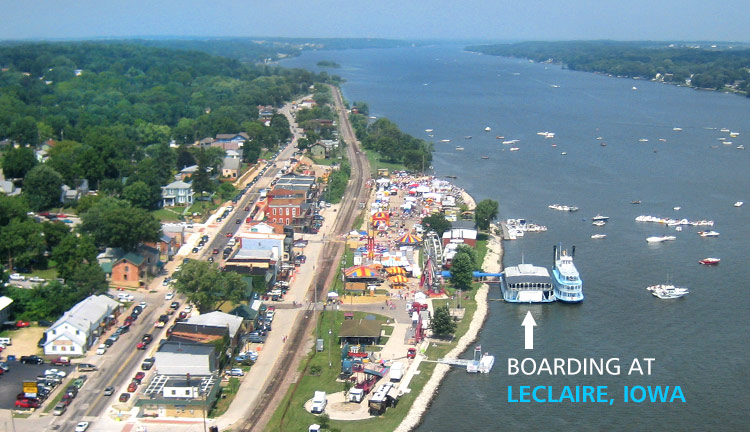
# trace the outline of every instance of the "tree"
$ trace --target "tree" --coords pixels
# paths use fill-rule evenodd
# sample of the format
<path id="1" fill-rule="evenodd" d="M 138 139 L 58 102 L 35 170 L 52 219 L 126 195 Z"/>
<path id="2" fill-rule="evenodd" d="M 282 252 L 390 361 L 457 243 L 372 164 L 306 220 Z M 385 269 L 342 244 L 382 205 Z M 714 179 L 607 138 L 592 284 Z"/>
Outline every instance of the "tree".
<path id="1" fill-rule="evenodd" d="M 201 313 L 212 311 L 227 302 L 238 303 L 246 298 L 247 285 L 236 272 L 222 272 L 214 264 L 203 261 L 190 261 L 183 264 L 181 269 L 175 274 L 175 286 L 177 291 L 186 295 L 188 301 L 194 304 Z"/>
<path id="2" fill-rule="evenodd" d="M 27 204 L 21 196 L 15 196 L 11 197 L 0 193 L 0 227 L 7 225 L 13 220 L 24 220 L 28 218 L 27 214 L 29 209 Z"/>
<path id="3" fill-rule="evenodd" d="M 220 184 L 218 188 L 218 192 L 220 197 L 225 200 L 229 199 L 236 195 L 237 190 L 230 182 L 225 182 Z"/>
<path id="4" fill-rule="evenodd" d="M 66 283 L 77 290 L 82 296 L 86 296 L 104 293 L 108 288 L 108 284 L 106 280 L 106 276 L 103 270 L 95 260 L 78 266 L 70 277 L 65 279 Z"/>
<path id="5" fill-rule="evenodd" d="M 62 176 L 53 169 L 45 165 L 38 165 L 30 170 L 25 177 L 23 191 L 31 209 L 36 211 L 53 207 L 54 206 L 60 204 L 61 190 L 63 183 Z"/>
<path id="6" fill-rule="evenodd" d="M 82 214 L 87 211 L 100 200 L 106 196 L 98 194 L 96 195 L 86 195 L 80 198 L 76 203 L 76 209 L 78 214 Z M 100 184 L 104 185 L 104 181 Z"/>
<path id="7" fill-rule="evenodd" d="M 498 204 L 496 201 L 489 199 L 485 199 L 480 202 L 476 207 L 475 212 L 475 222 L 478 228 L 482 230 L 486 230 L 489 229 L 490 222 L 496 218 L 498 213 Z"/>
<path id="8" fill-rule="evenodd" d="M 9 132 L 12 139 L 22 145 L 28 144 L 31 145 L 36 145 L 38 142 L 38 132 L 36 120 L 31 116 L 25 116 L 15 121 L 11 126 Z"/>
<path id="9" fill-rule="evenodd" d="M 124 186 L 122 181 L 118 179 L 104 179 L 100 184 L 100 191 L 107 194 L 111 196 L 119 196 L 123 192 Z"/>
<path id="10" fill-rule="evenodd" d="M 442 238 L 443 233 L 451 229 L 451 224 L 445 217 L 442 213 L 434 213 L 424 218 L 423 218 L 421 223 L 428 231 L 433 230 Z"/>
<path id="11" fill-rule="evenodd" d="M 154 204 L 151 189 L 147 184 L 142 181 L 137 181 L 123 188 L 122 198 L 129 201 L 134 207 L 148 210 L 154 206 Z"/>
<path id="12" fill-rule="evenodd" d="M 28 147 L 21 147 L 17 148 L 12 148 L 7 151 L 2 162 L 2 169 L 5 177 L 9 179 L 20 178 L 24 178 L 29 171 L 37 164 L 37 161 L 33 149 Z"/>
<path id="13" fill-rule="evenodd" d="M 18 267 L 28 267 L 35 261 L 43 259 L 43 253 L 45 248 L 45 244 L 41 229 L 41 225 L 34 222 L 29 219 L 12 219 L 9 224 L 0 229 L 0 255 L 7 261 L 9 270 Z"/>
<path id="14" fill-rule="evenodd" d="M 470 259 L 471 265 L 474 270 L 480 269 L 481 265 L 478 261 L 478 255 L 476 249 L 466 244 L 460 244 L 457 248 L 456 253 L 464 253 L 468 255 Z"/>
<path id="15" fill-rule="evenodd" d="M 49 252 L 63 240 L 66 236 L 70 235 L 70 229 L 67 224 L 59 221 L 53 222 L 43 222 L 41 225 L 43 236 L 46 244 L 46 248 Z"/>
<path id="16" fill-rule="evenodd" d="M 177 151 L 176 167 L 179 171 L 186 167 L 191 166 L 196 164 L 195 159 L 191 153 L 184 144 L 181 144 Z"/>
<path id="17" fill-rule="evenodd" d="M 70 233 L 61 239 L 58 245 L 52 248 L 52 258 L 57 264 L 58 276 L 66 280 L 73 278 L 79 268 L 89 264 L 97 264 L 96 258 L 98 250 L 91 236 L 87 234 L 81 234 L 80 236 Z M 83 278 L 83 275 L 78 276 Z"/>
<path id="18" fill-rule="evenodd" d="M 451 262 L 450 272 L 451 274 L 451 282 L 456 289 L 463 290 L 469 290 L 473 281 L 473 272 L 474 270 L 471 258 L 468 254 L 459 252 L 457 252 L 454 256 Z"/>
<path id="19" fill-rule="evenodd" d="M 431 320 L 431 325 L 433 333 L 438 336 L 447 336 L 453 334 L 455 331 L 457 326 L 450 315 L 450 313 L 447 305 L 443 305 L 435 309 L 435 313 Z"/>
<path id="20" fill-rule="evenodd" d="M 141 242 L 154 242 L 158 240 L 161 233 L 161 226 L 158 220 L 145 210 L 132 207 L 128 201 L 107 197 L 102 199 L 81 216 L 82 221 L 81 228 L 82 232 L 91 234 L 96 245 L 102 247 L 119 247 L 127 251 L 134 251 Z"/>

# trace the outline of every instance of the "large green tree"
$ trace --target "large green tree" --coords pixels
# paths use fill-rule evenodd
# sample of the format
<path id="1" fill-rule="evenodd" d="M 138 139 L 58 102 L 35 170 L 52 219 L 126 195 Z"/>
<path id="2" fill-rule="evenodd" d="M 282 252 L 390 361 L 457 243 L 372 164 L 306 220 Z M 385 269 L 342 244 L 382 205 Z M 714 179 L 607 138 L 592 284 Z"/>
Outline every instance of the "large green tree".
<path id="1" fill-rule="evenodd" d="M 154 206 L 153 194 L 149 185 L 142 181 L 137 181 L 123 188 L 122 198 L 127 200 L 135 207 L 143 209 L 148 209 Z"/>
<path id="2" fill-rule="evenodd" d="M 24 178 L 26 175 L 37 163 L 36 157 L 33 149 L 28 147 L 19 147 L 17 148 L 12 148 L 6 152 L 2 162 L 2 168 L 4 175 L 7 179 Z"/>
<path id="3" fill-rule="evenodd" d="M 495 201 L 490 199 L 486 199 L 478 203 L 475 210 L 475 222 L 478 228 L 482 230 L 487 230 L 492 220 L 496 219 L 498 212 L 498 203 Z"/>
<path id="4" fill-rule="evenodd" d="M 469 290 L 473 281 L 473 274 L 474 268 L 471 257 L 467 254 L 463 252 L 457 252 L 454 256 L 451 262 L 450 272 L 451 274 L 451 282 L 455 288 L 462 290 Z"/>
<path id="5" fill-rule="evenodd" d="M 0 254 L 7 263 L 9 269 L 16 267 L 27 267 L 43 259 L 43 255 L 46 245 L 42 235 L 41 224 L 36 223 L 29 219 L 12 219 L 9 224 L 0 228 Z"/>
<path id="6" fill-rule="evenodd" d="M 194 304 L 201 313 L 209 312 L 221 307 L 225 302 L 236 303 L 246 300 L 247 284 L 243 281 L 241 276 L 235 272 L 221 272 L 216 265 L 203 261 L 190 261 L 183 264 L 181 268 L 175 275 L 175 287 L 178 292 L 186 295 L 188 301 Z"/>
<path id="7" fill-rule="evenodd" d="M 0 193 L 0 227 L 7 225 L 14 219 L 22 220 L 27 219 L 27 213 L 29 210 L 27 203 L 21 196 L 16 196 L 10 197 Z"/>
<path id="8" fill-rule="evenodd" d="M 81 216 L 82 221 L 81 228 L 83 232 L 91 234 L 96 245 L 100 247 L 119 247 L 128 251 L 134 251 L 141 242 L 157 242 L 161 232 L 161 226 L 158 220 L 145 210 L 133 207 L 126 201 L 114 198 L 108 197 L 102 199 Z"/>
<path id="9" fill-rule="evenodd" d="M 469 256 L 472 268 L 475 270 L 480 269 L 481 263 L 478 262 L 478 255 L 476 249 L 466 244 L 460 244 L 457 248 L 457 253 L 463 253 Z"/>
<path id="10" fill-rule="evenodd" d="M 79 268 L 90 264 L 97 264 L 96 258 L 98 250 L 91 236 L 85 233 L 78 235 L 71 233 L 64 237 L 52 250 L 52 259 L 56 262 L 57 266 L 58 276 L 67 280 L 73 277 Z"/>
<path id="11" fill-rule="evenodd" d="M 454 333 L 457 327 L 446 304 L 435 309 L 435 313 L 431 320 L 431 327 L 433 332 L 436 336 L 443 337 L 448 336 Z"/>
<path id="12" fill-rule="evenodd" d="M 445 217 L 442 213 L 435 213 L 423 218 L 421 223 L 426 231 L 433 230 L 437 233 L 439 237 L 442 237 L 443 233 L 451 229 L 451 224 Z"/>
<path id="13" fill-rule="evenodd" d="M 31 209 L 36 211 L 53 207 L 60 204 L 61 193 L 61 187 L 63 184 L 62 176 L 52 168 L 45 165 L 38 165 L 30 170 L 25 176 L 24 181 L 23 193 L 27 200 Z"/>

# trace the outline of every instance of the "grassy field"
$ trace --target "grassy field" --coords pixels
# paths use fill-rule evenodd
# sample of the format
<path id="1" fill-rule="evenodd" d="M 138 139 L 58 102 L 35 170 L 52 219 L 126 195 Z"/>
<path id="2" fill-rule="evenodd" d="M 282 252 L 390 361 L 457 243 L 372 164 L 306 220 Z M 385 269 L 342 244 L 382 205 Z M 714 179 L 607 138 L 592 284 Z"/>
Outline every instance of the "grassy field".
<path id="1" fill-rule="evenodd" d="M 372 173 L 377 173 L 377 169 L 385 168 L 389 170 L 389 173 L 395 171 L 406 170 L 406 167 L 404 165 L 396 163 L 388 163 L 380 160 L 379 154 L 373 150 L 363 150 L 366 154 L 370 164 Z"/>
<path id="2" fill-rule="evenodd" d="M 27 278 L 36 276 L 37 277 L 43 278 L 46 280 L 53 280 L 57 278 L 57 270 L 54 262 L 50 260 L 48 269 L 40 270 L 35 270 L 28 274 L 24 274 Z"/>
<path id="3" fill-rule="evenodd" d="M 157 210 L 151 212 L 152 215 L 160 221 L 177 221 L 182 220 L 182 213 L 185 207 L 173 207 L 169 208 L 164 208 Z"/>
<path id="4" fill-rule="evenodd" d="M 231 377 L 226 385 L 222 386 L 219 398 L 213 408 L 208 414 L 208 418 L 214 418 L 223 415 L 231 404 L 240 386 L 240 382 L 239 378 Z M 226 398 L 221 396 L 226 395 Z"/>

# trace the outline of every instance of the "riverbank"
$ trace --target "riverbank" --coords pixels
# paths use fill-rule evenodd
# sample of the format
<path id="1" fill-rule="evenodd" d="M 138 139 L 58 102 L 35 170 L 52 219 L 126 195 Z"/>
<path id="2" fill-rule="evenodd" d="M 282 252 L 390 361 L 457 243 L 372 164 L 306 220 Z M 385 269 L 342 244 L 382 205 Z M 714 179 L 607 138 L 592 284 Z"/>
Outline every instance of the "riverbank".
<path id="1" fill-rule="evenodd" d="M 400 432 L 408 432 L 416 428 L 421 422 L 433 399 L 437 394 L 440 385 L 445 376 L 450 369 L 449 365 L 437 364 L 432 375 L 413 404 L 403 421 L 395 431 Z M 487 316 L 488 309 L 487 296 L 490 287 L 486 284 L 482 284 L 475 297 L 477 308 L 473 316 L 468 330 L 459 340 L 457 344 L 445 357 L 451 358 L 457 358 L 475 342 Z M 501 238 L 494 234 L 490 234 L 487 246 L 487 251 L 482 264 L 482 269 L 487 272 L 496 273 L 502 271 L 502 258 L 503 252 Z M 493 223 L 490 232 L 495 233 L 497 227 Z M 474 202 L 473 198 L 464 191 L 462 195 L 467 195 L 471 202 Z M 468 204 L 468 200 L 464 201 Z"/>

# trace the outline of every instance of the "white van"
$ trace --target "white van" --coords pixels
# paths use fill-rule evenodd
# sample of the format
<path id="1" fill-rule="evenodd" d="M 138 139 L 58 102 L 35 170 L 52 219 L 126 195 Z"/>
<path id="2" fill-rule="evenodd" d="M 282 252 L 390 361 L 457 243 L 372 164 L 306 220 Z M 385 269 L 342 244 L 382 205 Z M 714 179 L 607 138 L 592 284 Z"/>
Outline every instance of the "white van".
<path id="1" fill-rule="evenodd" d="M 132 294 L 122 293 L 118 293 L 118 299 L 121 301 L 128 301 L 132 302 L 134 300 L 134 296 Z"/>
<path id="2" fill-rule="evenodd" d="M 322 413 L 326 406 L 327 402 L 326 393 L 323 391 L 315 391 L 312 403 L 311 411 L 313 414 L 318 413 Z"/>
<path id="3" fill-rule="evenodd" d="M 12 339 L 7 337 L 0 337 L 0 344 L 5 345 L 12 345 Z"/>
<path id="4" fill-rule="evenodd" d="M 404 370 L 404 364 L 401 362 L 395 362 L 391 365 L 390 370 L 390 381 L 395 382 L 399 381 L 402 379 Z"/>

